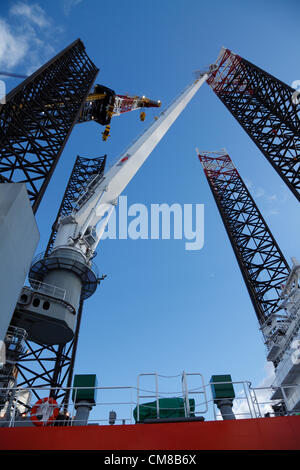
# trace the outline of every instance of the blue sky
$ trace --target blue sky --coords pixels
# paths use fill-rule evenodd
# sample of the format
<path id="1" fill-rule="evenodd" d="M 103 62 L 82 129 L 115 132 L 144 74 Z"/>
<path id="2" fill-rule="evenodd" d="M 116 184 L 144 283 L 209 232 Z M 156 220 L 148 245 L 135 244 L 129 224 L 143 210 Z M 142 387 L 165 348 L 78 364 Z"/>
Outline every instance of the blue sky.
<path id="1" fill-rule="evenodd" d="M 207 150 L 219 150 L 225 147 L 249 188 L 288 261 L 292 255 L 300 259 L 299 240 L 299 208 L 296 200 L 259 151 L 209 87 L 205 84 L 175 123 L 124 192 L 129 204 L 188 203 L 205 205 L 205 242 L 202 251 L 186 251 L 182 240 L 106 240 L 100 243 L 96 260 L 100 271 L 108 275 L 94 296 L 86 301 L 80 335 L 75 373 L 97 373 L 99 385 L 135 385 L 138 373 L 155 371 L 165 375 L 175 375 L 184 371 L 202 373 L 207 383 L 212 374 L 231 373 L 234 380 L 249 380 L 258 385 L 266 375 L 265 350 L 253 308 L 227 236 L 195 152 L 195 147 Z M 108 2 L 92 0 L 34 2 L 2 1 L 0 7 L 0 69 L 27 75 L 78 37 L 84 42 L 88 54 L 100 70 L 96 82 L 111 87 L 118 93 L 138 94 L 161 100 L 164 108 L 193 78 L 193 72 L 215 61 L 222 46 L 227 47 L 290 85 L 300 78 L 299 63 L 299 1 L 253 1 L 151 0 L 112 0 Z M 113 118 L 110 141 L 104 143 L 101 139 L 102 129 L 94 123 L 79 124 L 71 135 L 37 215 L 41 236 L 38 252 L 44 250 L 70 173 L 76 156 L 91 157 L 107 154 L 109 162 L 119 155 L 125 148 L 154 118 L 156 112 L 149 110 L 145 123 L 140 123 L 137 112 Z M 11 89 L 19 81 L 8 79 L 6 88 Z"/>

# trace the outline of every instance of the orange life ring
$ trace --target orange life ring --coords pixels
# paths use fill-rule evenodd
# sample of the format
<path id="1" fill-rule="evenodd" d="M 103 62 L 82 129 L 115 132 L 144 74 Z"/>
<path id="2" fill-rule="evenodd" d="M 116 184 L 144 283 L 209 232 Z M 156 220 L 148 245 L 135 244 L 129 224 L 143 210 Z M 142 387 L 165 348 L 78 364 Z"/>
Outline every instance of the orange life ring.
<path id="1" fill-rule="evenodd" d="M 57 417 L 59 413 L 58 403 L 51 397 L 47 397 L 42 399 L 38 400 L 31 410 L 31 414 L 30 418 L 34 425 L 39 426 L 46 426 L 52 423 Z"/>

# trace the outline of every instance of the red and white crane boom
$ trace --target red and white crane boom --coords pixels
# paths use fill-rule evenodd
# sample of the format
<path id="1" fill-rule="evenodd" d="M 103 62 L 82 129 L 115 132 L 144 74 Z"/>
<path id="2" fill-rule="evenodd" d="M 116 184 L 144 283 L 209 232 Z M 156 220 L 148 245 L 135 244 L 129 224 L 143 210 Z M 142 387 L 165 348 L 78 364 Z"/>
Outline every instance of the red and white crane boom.
<path id="1" fill-rule="evenodd" d="M 200 76 L 189 86 L 179 96 L 166 110 L 161 113 L 159 117 L 126 152 L 122 154 L 115 164 L 110 168 L 101 181 L 97 181 L 93 180 L 79 200 L 77 209 L 73 211 L 72 216 L 61 220 L 59 224 L 55 243 L 54 250 L 62 246 L 72 246 L 80 250 L 89 259 L 93 254 L 106 226 L 109 216 L 117 202 L 120 195 L 156 146 L 201 86 L 209 78 L 209 71 Z M 107 214 L 105 219 L 102 218 Z M 101 220 L 100 227 L 98 225 Z"/>
<path id="2" fill-rule="evenodd" d="M 33 263 L 29 275 L 33 288 L 23 292 L 24 295 L 33 295 L 39 300 L 40 310 L 31 308 L 31 304 L 18 304 L 18 314 L 15 324 L 25 329 L 32 340 L 46 344 L 64 344 L 73 338 L 76 325 L 76 320 L 81 300 L 89 298 L 96 290 L 100 280 L 92 262 L 98 244 L 119 197 L 133 177 L 204 82 L 208 79 L 212 66 L 209 70 L 201 75 L 178 96 L 175 100 L 131 146 L 121 156 L 103 176 L 99 172 L 88 184 L 74 203 L 74 208 L 70 215 L 58 219 L 56 239 L 51 253 L 47 256 L 38 259 Z M 46 305 L 43 295 L 35 290 L 35 283 L 36 279 L 42 285 L 55 287 L 55 291 L 64 290 L 64 301 L 53 296 L 50 302 L 48 297 Z M 45 312 L 42 306 L 45 304 L 49 311 Z"/>

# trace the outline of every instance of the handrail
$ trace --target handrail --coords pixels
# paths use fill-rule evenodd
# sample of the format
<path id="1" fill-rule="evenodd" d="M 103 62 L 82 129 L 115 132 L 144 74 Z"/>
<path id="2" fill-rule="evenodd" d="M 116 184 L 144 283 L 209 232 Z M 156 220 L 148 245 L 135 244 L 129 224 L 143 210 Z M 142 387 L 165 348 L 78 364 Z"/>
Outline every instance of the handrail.
<path id="1" fill-rule="evenodd" d="M 61 391 L 73 391 L 74 402 L 66 406 L 65 402 L 60 403 L 57 398 L 58 406 L 60 410 L 60 418 L 57 424 L 62 425 L 72 426 L 76 419 L 76 395 L 81 390 L 88 390 L 99 391 L 100 399 L 95 399 L 88 422 L 109 424 L 108 414 L 113 406 L 119 416 L 114 420 L 123 424 L 132 423 L 133 415 L 133 407 L 137 407 L 138 422 L 140 417 L 138 406 L 149 407 L 148 403 L 141 403 L 141 392 L 151 394 L 158 402 L 157 419 L 160 415 L 159 400 L 165 396 L 166 392 L 159 393 L 158 387 L 153 390 L 144 390 L 139 387 L 127 386 L 97 387 L 65 387 L 58 389 L 51 387 L 41 387 L 37 386 L 26 389 L 19 387 L 6 387 L 0 388 L 0 398 L 2 390 L 6 392 L 9 400 L 6 405 L 0 404 L 0 426 L 12 426 L 27 425 L 30 420 L 30 411 L 34 404 L 30 401 L 35 400 L 33 391 L 37 391 L 40 397 L 59 396 Z M 267 415 L 278 416 L 272 406 L 285 404 L 286 408 L 283 414 L 288 415 L 300 414 L 300 408 L 288 409 L 287 405 L 291 395 L 296 390 L 300 398 L 300 384 L 279 386 L 253 387 L 250 381 L 237 381 L 214 383 L 218 385 L 231 384 L 235 387 L 236 396 L 233 400 L 233 412 L 237 419 L 262 418 Z M 221 414 L 216 410 L 219 398 L 214 398 L 212 394 L 212 382 L 200 387 L 188 388 L 188 395 L 185 394 L 186 389 L 177 392 L 177 398 L 181 397 L 185 400 L 191 393 L 197 393 L 194 415 L 205 414 L 205 420 L 221 420 Z M 278 399 L 272 398 L 275 392 L 280 395 Z M 191 415 L 186 407 L 186 420 Z M 166 410 L 175 410 L 164 406 Z M 107 400 L 105 394 L 110 394 Z M 157 375 L 152 373 L 143 375 Z M 132 398 L 136 392 L 136 399 Z"/>

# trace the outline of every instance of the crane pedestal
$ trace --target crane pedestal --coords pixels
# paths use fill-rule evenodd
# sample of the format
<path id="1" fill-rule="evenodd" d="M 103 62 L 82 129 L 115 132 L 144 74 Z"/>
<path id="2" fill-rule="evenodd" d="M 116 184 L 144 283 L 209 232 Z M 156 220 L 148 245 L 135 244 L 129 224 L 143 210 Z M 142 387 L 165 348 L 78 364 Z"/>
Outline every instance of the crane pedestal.
<path id="1" fill-rule="evenodd" d="M 23 328 L 27 331 L 29 339 L 38 343 L 49 344 L 65 344 L 73 338 L 76 325 L 76 319 L 81 298 L 85 299 L 91 296 L 95 291 L 99 282 L 97 273 L 81 252 L 71 247 L 66 246 L 55 250 L 47 257 L 41 256 L 33 261 L 29 274 L 29 280 L 31 288 L 27 287 L 23 288 L 13 320 L 15 325 Z"/>

